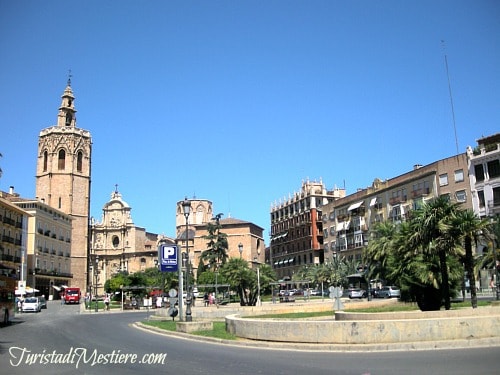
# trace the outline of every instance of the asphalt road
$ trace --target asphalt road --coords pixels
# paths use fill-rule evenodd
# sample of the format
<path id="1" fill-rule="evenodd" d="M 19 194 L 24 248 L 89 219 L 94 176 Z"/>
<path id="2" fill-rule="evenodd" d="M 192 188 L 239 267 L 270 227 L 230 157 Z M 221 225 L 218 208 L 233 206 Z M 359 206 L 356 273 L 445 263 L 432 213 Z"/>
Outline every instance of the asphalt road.
<path id="1" fill-rule="evenodd" d="M 145 332 L 132 326 L 134 322 L 146 320 L 146 311 L 121 313 L 79 314 L 79 306 L 62 306 L 56 302 L 49 302 L 48 309 L 41 312 L 18 315 L 14 324 L 0 329 L 0 374 L 137 374 L 174 374 L 179 375 L 208 374 L 238 374 L 242 375 L 267 374 L 303 374 L 307 375 L 326 374 L 351 374 L 355 375 L 396 374 L 455 374 L 498 374 L 500 365 L 500 347 L 491 348 L 377 353 L 317 352 L 280 350 L 265 348 L 252 348 L 211 343 Z"/>

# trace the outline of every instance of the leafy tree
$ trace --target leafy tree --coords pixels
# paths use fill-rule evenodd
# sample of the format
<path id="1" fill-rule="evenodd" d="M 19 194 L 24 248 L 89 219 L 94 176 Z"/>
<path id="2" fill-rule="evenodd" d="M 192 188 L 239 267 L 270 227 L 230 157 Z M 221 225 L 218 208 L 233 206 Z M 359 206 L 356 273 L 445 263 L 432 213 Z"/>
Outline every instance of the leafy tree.
<path id="1" fill-rule="evenodd" d="M 260 269 L 259 271 L 260 273 L 260 284 L 261 294 L 271 294 L 272 292 L 271 283 L 277 281 L 277 277 L 276 273 L 269 264 L 261 264 L 259 265 Z"/>
<path id="2" fill-rule="evenodd" d="M 220 231 L 221 229 L 220 218 L 222 214 L 218 214 L 215 218 L 215 223 L 211 222 L 207 223 L 207 230 L 208 234 L 202 238 L 207 239 L 207 249 L 201 253 L 200 259 L 202 263 L 207 262 L 209 267 L 213 270 L 216 266 L 225 264 L 228 258 L 227 252 L 228 248 L 227 234 Z"/>
<path id="3" fill-rule="evenodd" d="M 121 286 L 129 286 L 131 285 L 131 281 L 126 273 L 122 272 L 119 272 L 105 282 L 104 287 L 104 288 L 108 293 L 112 293 L 121 290 Z"/>
<path id="4" fill-rule="evenodd" d="M 232 290 L 236 291 L 240 299 L 240 306 L 250 305 L 254 297 L 252 292 L 256 283 L 256 277 L 255 273 L 250 271 L 247 261 L 240 258 L 231 258 L 221 269 L 221 273 L 230 285 Z"/>

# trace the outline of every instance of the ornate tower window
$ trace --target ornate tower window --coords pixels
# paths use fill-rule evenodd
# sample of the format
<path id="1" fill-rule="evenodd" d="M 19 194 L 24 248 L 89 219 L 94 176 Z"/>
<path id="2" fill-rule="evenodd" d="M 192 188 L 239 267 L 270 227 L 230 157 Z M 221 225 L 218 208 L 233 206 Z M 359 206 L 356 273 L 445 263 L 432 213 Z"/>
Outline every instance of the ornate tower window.
<path id="1" fill-rule="evenodd" d="M 67 113 L 66 115 L 66 119 L 65 124 L 66 126 L 70 126 L 71 124 L 72 119 L 72 115 L 71 113 Z"/>
<path id="2" fill-rule="evenodd" d="M 43 171 L 45 172 L 47 171 L 48 157 L 48 152 L 46 151 L 44 151 L 43 156 Z"/>
<path id="3" fill-rule="evenodd" d="M 65 152 L 64 150 L 60 150 L 58 154 L 58 169 L 60 170 L 64 170 L 65 168 Z"/>
<path id="4" fill-rule="evenodd" d="M 119 238 L 117 237 L 119 236 L 113 236 L 112 243 L 115 248 L 119 246 L 120 242 Z"/>
<path id="5" fill-rule="evenodd" d="M 78 172 L 82 172 L 82 168 L 83 154 L 80 150 L 77 155 L 77 170 Z"/>

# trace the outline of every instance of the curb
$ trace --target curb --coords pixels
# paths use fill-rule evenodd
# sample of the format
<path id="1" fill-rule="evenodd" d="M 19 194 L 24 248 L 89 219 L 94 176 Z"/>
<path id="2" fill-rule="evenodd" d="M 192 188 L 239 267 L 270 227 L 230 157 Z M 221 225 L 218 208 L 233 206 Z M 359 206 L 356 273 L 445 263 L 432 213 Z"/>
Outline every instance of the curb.
<path id="1" fill-rule="evenodd" d="M 270 349 L 275 350 L 329 352 L 363 352 L 412 351 L 446 350 L 475 348 L 500 347 L 500 337 L 496 337 L 477 339 L 436 341 L 428 342 L 396 343 L 380 344 L 317 344 L 289 343 L 251 340 L 242 339 L 232 340 L 226 340 L 194 335 L 185 333 L 165 330 L 155 327 L 148 326 L 140 322 L 130 324 L 135 328 L 148 332 L 165 336 L 223 345 L 238 346 L 247 348 Z"/>

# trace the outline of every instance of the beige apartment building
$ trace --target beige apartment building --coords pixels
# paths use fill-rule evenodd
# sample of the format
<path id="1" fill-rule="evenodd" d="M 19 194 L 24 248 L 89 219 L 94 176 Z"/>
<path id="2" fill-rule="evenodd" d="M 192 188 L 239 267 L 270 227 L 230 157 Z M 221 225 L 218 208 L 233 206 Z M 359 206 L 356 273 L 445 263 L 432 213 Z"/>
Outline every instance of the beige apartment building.
<path id="1" fill-rule="evenodd" d="M 322 214 L 325 262 L 336 256 L 340 256 L 352 261 L 361 261 L 363 248 L 368 244 L 370 230 L 375 223 L 387 220 L 398 222 L 405 220 L 410 211 L 419 208 L 422 203 L 439 196 L 446 196 L 452 201 L 460 203 L 463 208 L 472 209 L 472 200 L 468 174 L 467 157 L 465 153 L 443 159 L 424 166 L 420 165 L 415 165 L 412 171 L 390 179 L 385 180 L 375 179 L 370 187 L 336 200 L 328 202 L 323 208 Z"/>
<path id="2" fill-rule="evenodd" d="M 480 217 L 493 217 L 500 214 L 500 132 L 493 135 L 481 138 L 477 140 L 477 146 L 473 149 L 468 146 L 467 155 L 469 164 L 468 167 L 470 183 L 472 190 L 473 211 Z"/>
<path id="3" fill-rule="evenodd" d="M 0 191 L 0 274 L 20 280 L 25 280 L 26 270 L 26 252 L 27 224 L 29 214 L 24 211 L 11 202 L 11 198 L 14 193 L 12 186 L 9 193 Z"/>
<path id="4" fill-rule="evenodd" d="M 25 217 L 23 226 L 19 220 L 16 225 L 23 231 L 17 234 L 14 242 L 22 245 L 14 259 L 19 263 L 17 267 L 18 279 L 24 280 L 28 291 L 32 290 L 38 294 L 42 294 L 51 299 L 57 299 L 62 286 L 71 286 L 73 277 L 71 270 L 71 264 L 70 257 L 71 253 L 72 229 L 71 216 L 48 205 L 43 202 L 24 198 L 15 192 L 12 186 L 9 193 L 3 192 L 1 194 L 4 200 L 15 206 L 18 210 L 24 213 Z M 11 252 L 7 249 L 7 253 Z"/>

